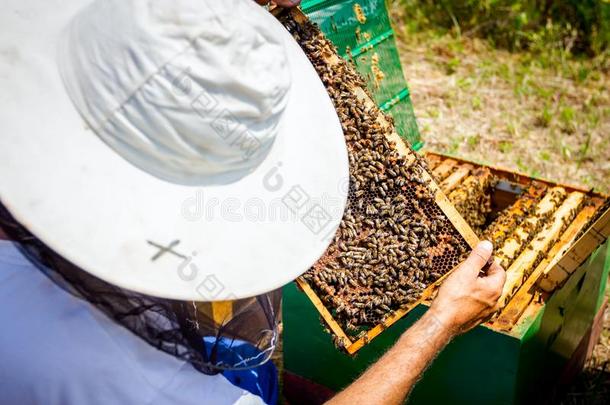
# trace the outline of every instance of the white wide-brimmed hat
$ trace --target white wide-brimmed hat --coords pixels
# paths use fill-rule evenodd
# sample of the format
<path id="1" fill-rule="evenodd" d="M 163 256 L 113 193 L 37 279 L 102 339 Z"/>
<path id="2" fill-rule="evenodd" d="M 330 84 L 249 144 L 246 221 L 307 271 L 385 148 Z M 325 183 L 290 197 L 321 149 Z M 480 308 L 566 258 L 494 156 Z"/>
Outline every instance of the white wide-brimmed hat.
<path id="1" fill-rule="evenodd" d="M 0 18 L 0 201 L 18 221 L 57 253 L 89 273 L 121 287 L 153 296 L 186 300 L 213 301 L 250 297 L 279 287 L 305 272 L 325 251 L 340 222 L 346 202 L 348 178 L 347 153 L 340 123 L 319 77 L 296 42 L 274 17 L 251 0 L 6 0 Z"/>

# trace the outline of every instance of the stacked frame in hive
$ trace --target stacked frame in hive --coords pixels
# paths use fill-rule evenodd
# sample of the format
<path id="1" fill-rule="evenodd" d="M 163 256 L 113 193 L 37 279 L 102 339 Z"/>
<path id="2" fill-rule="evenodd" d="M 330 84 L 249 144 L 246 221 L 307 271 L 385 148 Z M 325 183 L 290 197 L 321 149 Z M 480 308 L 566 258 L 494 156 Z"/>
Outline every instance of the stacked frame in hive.
<path id="1" fill-rule="evenodd" d="M 514 327 L 534 299 L 543 301 L 564 284 L 569 277 L 610 236 L 610 200 L 607 196 L 577 187 L 543 180 L 538 180 L 503 169 L 494 167 L 486 167 L 467 161 L 429 153 L 427 159 L 433 172 L 441 182 L 465 168 L 473 175 L 482 170 L 491 174 L 499 183 L 486 192 L 488 201 L 495 212 L 491 213 L 491 207 L 480 207 L 489 217 L 481 236 L 493 242 L 496 248 L 496 260 L 507 270 L 507 279 L 500 301 L 500 310 L 487 325 L 493 329 L 508 332 Z M 465 187 L 464 182 L 456 187 Z M 462 212 L 468 218 L 469 212 Z"/>

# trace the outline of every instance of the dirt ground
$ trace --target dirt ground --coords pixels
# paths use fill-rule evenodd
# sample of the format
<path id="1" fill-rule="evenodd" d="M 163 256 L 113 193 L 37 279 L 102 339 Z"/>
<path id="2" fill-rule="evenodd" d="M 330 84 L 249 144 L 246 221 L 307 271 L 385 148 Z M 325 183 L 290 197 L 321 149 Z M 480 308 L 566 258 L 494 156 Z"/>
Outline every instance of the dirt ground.
<path id="1" fill-rule="evenodd" d="M 607 193 L 610 189 L 610 73 L 609 56 L 594 59 L 575 60 L 557 55 L 535 55 L 526 52 L 514 53 L 495 49 L 481 39 L 443 35 L 433 32 L 407 32 L 399 9 L 395 5 L 392 11 L 402 65 L 410 90 L 421 133 L 427 148 L 481 162 L 503 166 L 537 177 L 594 188 Z"/>
<path id="2" fill-rule="evenodd" d="M 610 191 L 610 65 L 608 54 L 595 59 L 575 60 L 559 54 L 535 55 L 527 52 L 513 53 L 496 49 L 483 40 L 433 32 L 409 32 L 402 11 L 394 4 L 391 11 L 404 73 L 410 88 L 412 101 L 422 137 L 430 150 L 451 154 L 483 163 L 506 167 L 529 175 L 582 186 L 606 193 Z M 610 310 L 606 310 L 602 335 L 585 370 L 568 390 L 562 404 L 605 403 L 610 396 Z"/>

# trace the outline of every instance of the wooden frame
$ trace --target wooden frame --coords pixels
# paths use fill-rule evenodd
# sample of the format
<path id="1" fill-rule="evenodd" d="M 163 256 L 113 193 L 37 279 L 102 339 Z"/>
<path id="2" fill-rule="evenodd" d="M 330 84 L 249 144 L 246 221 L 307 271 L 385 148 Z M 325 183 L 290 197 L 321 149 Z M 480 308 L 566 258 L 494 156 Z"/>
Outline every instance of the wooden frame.
<path id="1" fill-rule="evenodd" d="M 573 272 L 585 261 L 588 256 L 610 236 L 610 207 L 606 207 L 605 211 L 599 217 L 584 233 L 577 241 L 569 246 L 561 255 L 557 257 L 548 265 L 540 276 L 538 286 L 546 292 L 551 292 L 562 285 Z"/>
<path id="2" fill-rule="evenodd" d="M 461 164 L 470 164 L 476 167 L 484 167 L 490 170 L 497 177 L 522 185 L 527 185 L 534 181 L 545 185 L 549 187 L 559 186 L 570 192 L 573 191 L 580 191 L 588 194 L 592 194 L 597 197 L 607 198 L 609 197 L 600 193 L 593 193 L 591 188 L 586 188 L 573 184 L 557 182 L 547 179 L 529 176 L 529 175 L 502 166 L 483 163 L 472 160 L 457 157 L 453 155 L 446 155 L 441 153 L 424 150 L 420 152 L 427 156 L 433 156 L 434 159 L 438 158 L 446 160 L 452 160 Z"/>

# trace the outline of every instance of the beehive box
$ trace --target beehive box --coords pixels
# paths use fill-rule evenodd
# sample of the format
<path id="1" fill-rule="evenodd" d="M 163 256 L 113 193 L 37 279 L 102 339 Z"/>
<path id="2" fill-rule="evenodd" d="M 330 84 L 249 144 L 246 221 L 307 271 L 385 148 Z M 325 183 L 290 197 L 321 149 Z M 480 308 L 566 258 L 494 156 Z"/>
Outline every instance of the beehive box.
<path id="1" fill-rule="evenodd" d="M 532 388 L 556 381 L 556 366 L 542 372 L 549 360 L 557 360 L 555 366 L 571 356 L 584 337 L 595 313 L 601 305 L 600 298 L 608 266 L 600 265 L 606 255 L 606 249 L 599 250 L 581 266 L 577 268 L 607 236 L 607 218 L 599 214 L 604 212 L 603 197 L 568 186 L 560 186 L 547 182 L 534 182 L 525 176 L 494 168 L 484 168 L 473 163 L 431 155 L 429 159 L 432 171 L 441 188 L 476 229 L 496 242 L 504 266 L 509 268 L 510 281 L 503 297 L 506 305 L 493 321 L 457 339 L 440 357 L 413 394 L 413 401 L 449 400 L 453 401 L 515 403 Z M 335 390 L 350 382 L 393 343 L 403 330 L 425 310 L 425 303 L 411 311 L 413 304 L 394 309 L 375 326 L 363 331 L 364 336 L 352 340 L 333 316 L 338 314 L 303 280 L 300 285 L 307 295 L 296 290 L 294 285 L 286 287 L 284 302 L 285 344 L 285 367 L 290 372 Z M 319 311 L 335 338 L 323 331 L 313 306 Z M 351 354 L 358 352 L 356 357 L 350 357 L 332 346 L 337 343 L 336 336 L 341 338 L 339 346 Z M 418 298 L 424 299 L 433 292 L 433 285 Z M 357 19 L 358 9 L 349 1 Z M 373 92 L 380 83 L 372 83 Z M 290 392 L 290 381 L 288 377 L 286 386 Z"/>
<path id="2" fill-rule="evenodd" d="M 546 401 L 557 384 L 579 370 L 585 354 L 596 316 L 602 307 L 606 282 L 610 268 L 610 243 L 604 242 L 608 229 L 608 210 L 600 203 L 603 197 L 577 188 L 539 180 L 501 169 L 489 168 L 454 158 L 441 157 L 442 161 L 449 159 L 455 164 L 452 173 L 457 173 L 465 164 L 472 171 L 462 182 L 484 169 L 499 179 L 490 194 L 490 218 L 503 211 L 506 219 L 518 210 L 532 213 L 523 205 L 539 206 L 548 192 L 560 188 L 569 196 L 579 192 L 587 197 L 588 203 L 582 204 L 548 248 L 549 255 L 539 262 L 533 261 L 517 289 L 510 294 L 511 298 L 498 315 L 489 322 L 455 339 L 439 356 L 412 393 L 409 403 L 521 403 L 537 400 Z M 388 349 L 427 309 L 427 302 L 422 303 L 403 316 L 351 356 L 335 348 L 332 336 L 322 326 L 319 314 L 309 297 L 300 290 L 295 283 L 284 288 L 284 339 L 285 367 L 288 372 L 284 386 L 290 400 L 295 385 L 304 385 L 303 380 L 294 380 L 297 376 L 335 391 L 345 387 Z M 548 291 L 541 287 L 545 269 L 553 274 L 552 268 L 571 274 Z M 507 224 L 507 242 L 519 224 Z M 560 258 L 570 258 L 571 265 L 557 267 Z M 541 226 L 527 245 L 535 241 L 545 228 Z M 571 201 L 564 197 L 554 211 L 556 215 L 558 208 Z M 517 256 L 534 250 L 523 248 Z M 575 247 L 580 251 L 573 256 L 570 249 Z M 502 230 L 494 226 L 497 235 Z M 522 222 L 528 219 L 527 213 L 523 217 Z M 582 233 L 587 228 L 596 230 Z M 310 392 L 312 386 L 305 384 Z"/>

